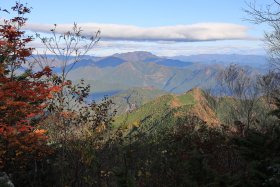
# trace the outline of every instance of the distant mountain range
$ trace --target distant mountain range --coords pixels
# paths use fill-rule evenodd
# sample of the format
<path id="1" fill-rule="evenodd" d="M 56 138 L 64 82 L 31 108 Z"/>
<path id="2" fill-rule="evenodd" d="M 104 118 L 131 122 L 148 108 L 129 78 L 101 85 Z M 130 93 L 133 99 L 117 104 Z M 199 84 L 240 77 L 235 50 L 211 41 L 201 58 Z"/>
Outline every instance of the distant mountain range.
<path id="1" fill-rule="evenodd" d="M 115 54 L 111 56 L 105 57 L 92 57 L 86 56 L 73 67 L 73 70 L 76 69 L 83 67 L 88 67 L 86 66 L 93 67 L 103 68 L 110 67 L 116 67 L 124 63 L 129 62 L 138 62 L 136 63 L 143 62 L 148 63 L 152 62 L 159 65 L 170 67 L 174 67 L 181 68 L 186 67 L 192 64 L 191 62 L 184 61 L 180 60 L 156 56 L 151 53 L 142 51 L 138 51 L 136 52 L 131 52 L 119 54 Z M 72 64 L 68 65 L 67 69 L 68 69 L 73 66 L 71 65 Z M 59 68 L 54 69 L 59 72 Z"/>
<path id="2" fill-rule="evenodd" d="M 187 56 L 165 57 L 160 57 L 148 52 L 142 51 L 135 51 L 137 52 L 132 52 L 117 54 L 105 57 L 97 57 L 87 56 L 83 57 L 81 61 L 77 62 L 69 75 L 69 78 L 75 81 L 83 78 L 90 84 L 92 85 L 92 91 L 91 98 L 98 99 L 103 95 L 107 95 L 111 96 L 131 88 L 152 87 L 166 92 L 177 93 L 182 93 L 195 87 L 206 88 L 215 88 L 217 82 L 216 78 L 220 71 L 224 69 L 228 65 L 232 63 L 238 64 L 250 70 L 253 74 L 257 72 L 261 73 L 267 70 L 268 59 L 264 56 L 252 55 L 240 55 L 234 54 L 230 55 L 212 54 L 208 54 Z M 54 71 L 60 73 L 60 68 L 55 66 Z M 71 68 L 71 63 L 67 68 Z"/>
<path id="3" fill-rule="evenodd" d="M 266 67 L 267 67 L 268 63 L 268 57 L 260 55 L 249 55 L 231 54 L 199 54 L 201 55 L 181 56 L 176 56 L 171 58 L 174 59 L 182 61 L 188 61 L 193 63 L 212 64 L 221 64 L 228 65 L 233 63 L 234 64 L 239 64 L 245 66 L 250 66 L 255 68 Z"/>
<path id="4" fill-rule="evenodd" d="M 78 62 L 72 70 L 70 77 L 71 79 L 76 80 L 83 78 L 91 84 L 95 93 L 111 93 L 135 87 L 147 87 L 151 86 L 157 89 L 163 90 L 167 92 L 181 93 L 194 87 L 199 87 L 204 88 L 215 87 L 217 74 L 226 66 L 232 63 L 239 64 L 256 72 L 263 72 L 267 63 L 267 60 L 265 56 L 250 55 L 204 55 L 184 56 L 168 58 L 163 57 L 159 57 L 148 52 L 139 52 L 132 52 L 119 54 L 115 54 L 111 56 L 99 58 L 93 57 L 95 58 L 88 57 Z"/>

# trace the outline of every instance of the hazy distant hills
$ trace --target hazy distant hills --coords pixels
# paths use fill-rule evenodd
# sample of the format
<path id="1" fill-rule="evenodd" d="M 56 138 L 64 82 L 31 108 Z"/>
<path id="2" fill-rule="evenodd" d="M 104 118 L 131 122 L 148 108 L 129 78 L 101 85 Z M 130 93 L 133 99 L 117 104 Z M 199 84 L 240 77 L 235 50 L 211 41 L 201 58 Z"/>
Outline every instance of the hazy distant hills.
<path id="1" fill-rule="evenodd" d="M 220 71 L 230 64 L 233 63 L 239 64 L 251 70 L 251 72 L 260 72 L 265 71 L 265 67 L 267 67 L 267 59 L 265 56 L 251 55 L 218 55 L 220 54 L 206 55 L 179 56 L 175 57 L 160 57 L 148 52 L 140 51 L 132 52 L 117 54 L 105 57 L 96 57 L 86 56 L 73 67 L 71 72 L 68 77 L 73 80 L 85 79 L 92 87 L 93 93 L 91 98 L 100 98 L 101 95 L 114 95 L 122 91 L 132 88 L 150 87 L 167 92 L 182 93 L 194 87 L 207 88 L 215 88 L 216 84 L 216 77 Z M 60 72 L 59 68 L 54 68 L 55 72 Z M 70 64 L 67 68 L 71 68 Z"/>
<path id="2" fill-rule="evenodd" d="M 86 56 L 73 67 L 73 69 L 78 69 L 82 67 L 96 67 L 100 68 L 111 67 L 115 67 L 120 65 L 126 62 L 138 62 L 136 63 L 143 62 L 148 63 L 152 62 L 156 64 L 165 66 L 170 67 L 186 67 L 192 64 L 191 62 L 183 61 L 180 60 L 161 57 L 156 56 L 151 53 L 142 51 L 139 51 L 135 52 L 131 52 L 119 54 L 115 54 L 111 56 L 105 57 L 98 57 L 100 58 Z M 69 65 L 68 69 L 73 66 Z M 57 68 L 56 71 L 59 71 L 59 68 Z"/>
<path id="3" fill-rule="evenodd" d="M 260 55 L 249 55 L 231 54 L 202 54 L 198 55 L 182 56 L 176 56 L 171 58 L 174 59 L 182 61 L 187 61 L 195 63 L 210 64 L 222 64 L 227 65 L 232 63 L 237 64 L 254 67 L 257 68 L 263 67 L 267 67 L 268 57 Z"/>
<path id="4" fill-rule="evenodd" d="M 161 65 L 171 67 L 186 67 L 192 64 L 193 63 L 184 60 L 180 60 L 162 57 L 159 57 L 148 52 L 142 51 L 139 51 L 135 52 L 131 52 L 120 54 L 116 54 L 112 56 L 117 57 L 127 62 L 153 62 L 159 65 Z"/>

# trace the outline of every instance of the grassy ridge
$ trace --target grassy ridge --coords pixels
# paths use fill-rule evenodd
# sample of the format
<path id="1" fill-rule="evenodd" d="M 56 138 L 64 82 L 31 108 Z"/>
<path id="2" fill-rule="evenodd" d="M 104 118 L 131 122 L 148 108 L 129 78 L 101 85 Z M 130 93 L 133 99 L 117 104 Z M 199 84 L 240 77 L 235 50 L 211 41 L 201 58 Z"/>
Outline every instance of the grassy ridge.
<path id="1" fill-rule="evenodd" d="M 136 129 L 142 133 L 146 132 L 151 133 L 159 133 L 159 131 L 163 130 L 172 126 L 172 124 L 176 124 L 177 120 L 191 112 L 193 107 L 195 107 L 196 103 L 193 90 L 182 95 L 178 95 L 170 94 L 159 97 L 154 100 L 149 102 L 145 104 L 139 108 L 131 112 L 116 117 L 113 127 L 116 129 L 121 129 L 123 132 L 128 133 Z"/>

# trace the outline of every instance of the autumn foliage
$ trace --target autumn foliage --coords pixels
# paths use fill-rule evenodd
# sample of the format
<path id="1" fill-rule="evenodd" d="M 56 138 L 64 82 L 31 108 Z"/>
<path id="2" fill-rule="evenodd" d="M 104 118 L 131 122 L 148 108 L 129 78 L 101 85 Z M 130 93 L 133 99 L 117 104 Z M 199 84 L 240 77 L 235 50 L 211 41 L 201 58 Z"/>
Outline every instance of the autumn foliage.
<path id="1" fill-rule="evenodd" d="M 0 168 L 6 171 L 12 170 L 16 167 L 20 169 L 25 167 L 31 160 L 35 161 L 44 157 L 50 150 L 45 146 L 47 137 L 45 130 L 39 128 L 39 123 L 44 117 L 44 109 L 46 106 L 44 103 L 52 88 L 46 81 L 51 74 L 51 69 L 47 67 L 39 72 L 32 72 L 32 70 L 27 68 L 24 70 L 23 66 L 27 63 L 27 59 L 32 53 L 33 48 L 27 47 L 28 43 L 32 41 L 32 37 L 24 37 L 25 32 L 21 30 L 27 20 L 24 16 L 25 14 L 30 12 L 29 8 L 17 2 L 16 4 L 12 9 L 16 14 L 16 16 L 8 20 L 4 20 L 4 24 L 0 26 Z"/>
<path id="2" fill-rule="evenodd" d="M 102 136 L 105 131 L 112 120 L 114 112 L 110 112 L 111 101 L 106 99 L 99 103 L 89 103 L 86 99 L 89 94 L 90 88 L 82 79 L 80 83 L 73 84 L 67 77 L 66 67 L 62 68 L 62 75 L 53 73 L 50 67 L 43 67 L 38 54 L 34 59 L 43 70 L 35 72 L 30 60 L 33 50 L 29 45 L 33 38 L 25 34 L 23 27 L 27 20 L 24 15 L 30 13 L 30 9 L 18 2 L 17 2 L 10 13 L 5 9 L 0 8 L 0 12 L 10 14 L 14 11 L 16 15 L 9 19 L 5 19 L 0 27 L 0 180 L 2 171 L 11 176 L 11 179 L 16 186 L 83 186 L 86 184 L 93 184 L 93 181 L 89 179 L 92 174 L 95 159 L 93 155 L 97 149 L 101 147 Z M 77 47 L 80 41 L 84 39 L 81 35 L 81 29 L 75 24 L 72 33 L 71 31 L 59 37 L 70 43 L 67 51 L 70 53 L 60 55 L 61 49 L 57 47 L 58 53 L 54 56 L 61 57 L 65 57 L 74 56 L 74 66 L 79 60 L 80 56 L 84 55 L 98 40 L 99 31 L 96 36 L 89 39 L 89 45 L 84 48 Z M 49 42 L 58 41 L 51 39 L 47 40 L 40 38 L 45 46 Z M 55 29 L 51 32 L 56 36 Z"/>

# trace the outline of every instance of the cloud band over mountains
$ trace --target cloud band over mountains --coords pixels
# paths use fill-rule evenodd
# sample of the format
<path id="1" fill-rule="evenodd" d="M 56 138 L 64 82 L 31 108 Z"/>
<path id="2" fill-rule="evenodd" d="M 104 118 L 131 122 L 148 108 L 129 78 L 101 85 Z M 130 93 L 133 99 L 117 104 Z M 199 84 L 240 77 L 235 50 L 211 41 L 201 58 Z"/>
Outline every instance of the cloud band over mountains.
<path id="1" fill-rule="evenodd" d="M 249 28 L 246 26 L 236 24 L 224 23 L 201 23 L 185 25 L 166 26 L 156 27 L 141 27 L 130 25 L 107 24 L 88 23 L 78 24 L 78 26 L 82 28 L 83 34 L 88 36 L 93 35 L 97 30 L 101 31 L 101 39 L 114 40 L 141 41 L 170 41 L 187 42 L 204 41 L 227 40 L 251 40 L 256 38 L 249 35 Z M 48 33 L 54 26 L 49 24 L 31 24 L 26 25 L 25 29 L 32 31 Z M 60 33 L 66 32 L 72 28 L 74 24 L 58 24 L 56 31 Z"/>

